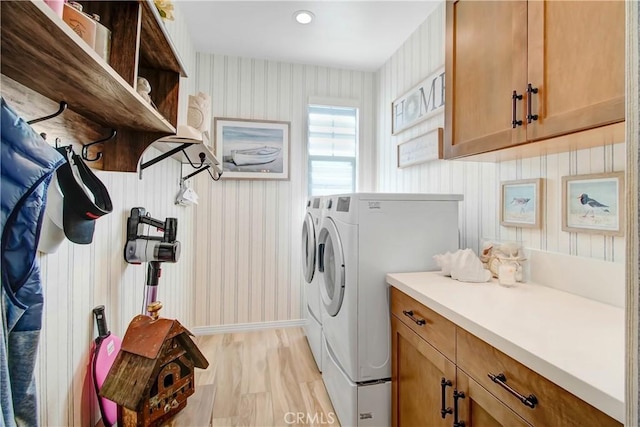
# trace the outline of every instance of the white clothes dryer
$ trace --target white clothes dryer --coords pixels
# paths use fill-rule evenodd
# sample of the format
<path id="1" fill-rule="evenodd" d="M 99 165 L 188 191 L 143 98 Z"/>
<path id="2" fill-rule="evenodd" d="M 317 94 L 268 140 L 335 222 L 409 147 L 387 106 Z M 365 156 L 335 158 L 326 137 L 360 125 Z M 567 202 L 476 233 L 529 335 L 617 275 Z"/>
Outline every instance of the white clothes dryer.
<path id="1" fill-rule="evenodd" d="M 322 353 L 323 343 L 321 319 L 320 284 L 321 276 L 317 271 L 317 238 L 320 224 L 322 208 L 322 197 L 313 197 L 308 200 L 306 207 L 306 212 L 302 230 L 302 240 L 303 284 L 306 304 L 304 310 L 306 320 L 304 330 L 317 366 L 320 372 L 322 371 Z"/>
<path id="2" fill-rule="evenodd" d="M 324 310 L 322 316 L 323 332 L 326 338 L 323 356 L 323 379 L 342 425 L 389 425 L 391 416 L 390 390 L 391 362 L 389 292 L 385 279 L 386 273 L 435 270 L 438 266 L 432 256 L 440 253 L 457 250 L 459 246 L 458 223 L 458 205 L 462 195 L 430 194 L 411 194 L 358 193 L 326 197 L 325 214 L 318 237 L 318 269 L 322 277 L 321 294 Z"/>

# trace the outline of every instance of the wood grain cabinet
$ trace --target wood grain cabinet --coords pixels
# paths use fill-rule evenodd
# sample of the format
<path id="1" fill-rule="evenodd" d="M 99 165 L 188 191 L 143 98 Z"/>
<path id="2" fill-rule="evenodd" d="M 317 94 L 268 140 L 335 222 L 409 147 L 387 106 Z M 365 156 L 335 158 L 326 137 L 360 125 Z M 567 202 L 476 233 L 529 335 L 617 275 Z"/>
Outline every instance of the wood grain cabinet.
<path id="1" fill-rule="evenodd" d="M 446 85 L 444 158 L 456 158 L 514 146 L 624 121 L 624 32 L 625 12 L 624 1 L 517 1 L 479 2 L 471 0 L 446 0 Z"/>
<path id="2" fill-rule="evenodd" d="M 592 427 L 618 427 L 622 424 L 446 319 L 392 286 L 391 292 L 392 368 L 392 425 L 396 427 L 409 426 L 497 427 L 553 426 Z"/>
<path id="3" fill-rule="evenodd" d="M 406 426 L 451 426 L 453 421 L 453 404 L 452 391 L 455 386 L 455 364 L 440 351 L 443 347 L 447 351 L 451 348 L 453 357 L 455 348 L 455 326 L 451 323 L 392 287 L 391 291 L 392 369 L 392 423 L 393 427 Z M 443 346 L 437 348 L 433 343 Z"/>
<path id="4" fill-rule="evenodd" d="M 458 375 L 462 371 L 475 383 L 475 387 L 481 387 L 533 426 L 598 427 L 621 426 L 621 424 L 607 415 L 488 344 L 458 326 L 456 334 L 457 338 L 457 361 Z"/>
<path id="5" fill-rule="evenodd" d="M 110 62 L 106 62 L 41 0 L 0 1 L 2 55 L 1 70 L 4 75 L 56 102 L 66 101 L 72 110 L 88 120 L 108 129 L 117 129 L 117 137 L 104 146 L 103 169 L 107 170 L 136 172 L 141 153 L 155 140 L 176 133 L 180 76 L 187 77 L 184 68 L 152 1 L 148 0 L 111 2 L 107 1 L 81 1 L 85 12 L 100 14 L 102 23 L 112 31 Z M 136 91 L 137 76 L 145 77 L 151 84 L 151 97 L 155 106 L 144 100 Z"/>
<path id="6" fill-rule="evenodd" d="M 525 420 L 510 409 L 502 402 L 474 380 L 462 370 L 457 369 L 457 387 L 455 400 L 458 410 L 458 423 L 464 423 L 464 426 L 501 427 L 524 427 L 531 426 Z"/>

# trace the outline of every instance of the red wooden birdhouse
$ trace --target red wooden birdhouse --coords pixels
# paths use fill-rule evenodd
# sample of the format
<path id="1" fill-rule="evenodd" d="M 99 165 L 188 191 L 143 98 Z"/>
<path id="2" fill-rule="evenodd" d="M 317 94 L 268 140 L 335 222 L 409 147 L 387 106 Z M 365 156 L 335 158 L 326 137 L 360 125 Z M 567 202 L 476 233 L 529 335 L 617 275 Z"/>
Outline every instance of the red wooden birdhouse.
<path id="1" fill-rule="evenodd" d="M 121 349 L 100 391 L 100 395 L 119 404 L 118 419 L 118 426 L 155 426 L 175 415 L 186 406 L 188 397 L 195 392 L 194 367 L 206 369 L 209 363 L 191 338 L 192 334 L 176 320 L 158 318 L 157 312 L 161 307 L 161 303 L 154 303 L 150 307 L 153 316 L 138 315 L 130 323 L 123 340 Z"/>

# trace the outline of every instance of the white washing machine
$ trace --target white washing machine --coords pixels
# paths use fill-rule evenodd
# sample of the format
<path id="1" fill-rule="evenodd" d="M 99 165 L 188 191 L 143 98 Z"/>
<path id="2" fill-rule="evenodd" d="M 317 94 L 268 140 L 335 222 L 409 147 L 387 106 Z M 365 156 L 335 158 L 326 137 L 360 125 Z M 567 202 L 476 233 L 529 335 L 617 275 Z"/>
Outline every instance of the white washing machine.
<path id="1" fill-rule="evenodd" d="M 306 212 L 302 230 L 303 280 L 303 284 L 306 304 L 305 305 L 305 333 L 318 368 L 322 372 L 322 353 L 323 343 L 321 317 L 321 309 L 320 284 L 321 276 L 317 271 L 317 238 L 320 224 L 322 208 L 322 197 L 311 197 L 307 203 Z"/>
<path id="2" fill-rule="evenodd" d="M 391 348 L 389 294 L 384 275 L 391 272 L 425 271 L 438 269 L 433 255 L 459 249 L 458 220 L 458 205 L 462 195 L 430 194 L 355 194 L 328 196 L 325 201 L 325 214 L 318 237 L 318 268 L 322 275 L 321 294 L 324 310 L 322 316 L 323 333 L 325 337 L 323 359 L 323 379 L 341 424 L 352 426 L 376 426 L 391 425 Z"/>

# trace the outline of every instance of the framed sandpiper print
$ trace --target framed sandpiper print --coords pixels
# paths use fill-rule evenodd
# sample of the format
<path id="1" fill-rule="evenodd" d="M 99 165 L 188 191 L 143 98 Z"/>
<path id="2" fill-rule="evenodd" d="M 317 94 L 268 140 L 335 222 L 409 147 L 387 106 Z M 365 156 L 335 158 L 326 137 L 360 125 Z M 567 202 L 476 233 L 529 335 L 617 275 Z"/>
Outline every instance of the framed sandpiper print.
<path id="1" fill-rule="evenodd" d="M 562 177 L 562 231 L 600 234 L 618 236 L 624 236 L 624 220 L 623 216 L 624 210 L 624 172 L 619 172 L 586 175 L 566 176 Z"/>
<path id="2" fill-rule="evenodd" d="M 500 224 L 504 226 L 538 228 L 541 222 L 541 206 L 542 178 L 501 182 Z"/>
<path id="3" fill-rule="evenodd" d="M 262 179 L 285 180 L 289 178 L 290 122 L 282 121 L 240 119 L 224 118 L 214 118 L 214 150 L 217 158 L 221 160 L 223 172 L 222 179 Z"/>

